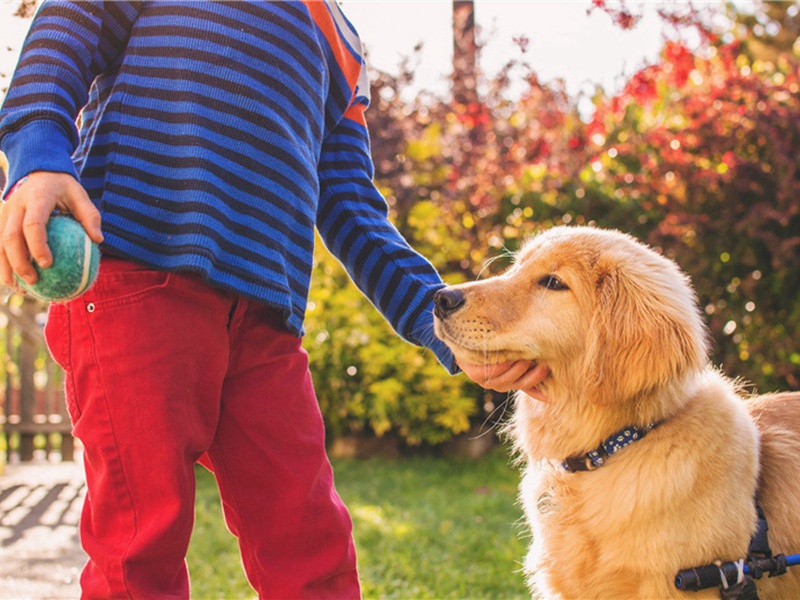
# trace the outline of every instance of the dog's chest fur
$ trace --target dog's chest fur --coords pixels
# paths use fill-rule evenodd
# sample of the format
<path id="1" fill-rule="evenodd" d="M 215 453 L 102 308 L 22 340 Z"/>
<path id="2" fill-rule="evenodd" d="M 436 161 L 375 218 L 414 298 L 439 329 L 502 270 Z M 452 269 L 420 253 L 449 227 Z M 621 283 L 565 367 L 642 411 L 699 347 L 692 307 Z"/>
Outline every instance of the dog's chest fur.
<path id="1" fill-rule="evenodd" d="M 539 592 L 546 597 L 585 598 L 684 598 L 672 582 L 679 569 L 709 563 L 719 559 L 732 560 L 745 555 L 755 520 L 753 500 L 758 466 L 758 433 L 742 402 L 738 399 L 727 381 L 711 372 L 683 410 L 647 436 L 611 458 L 604 467 L 592 472 L 566 473 L 558 464 L 529 462 L 521 486 L 521 496 L 534 540 L 525 566 Z M 707 597 L 719 597 L 714 589 Z"/>

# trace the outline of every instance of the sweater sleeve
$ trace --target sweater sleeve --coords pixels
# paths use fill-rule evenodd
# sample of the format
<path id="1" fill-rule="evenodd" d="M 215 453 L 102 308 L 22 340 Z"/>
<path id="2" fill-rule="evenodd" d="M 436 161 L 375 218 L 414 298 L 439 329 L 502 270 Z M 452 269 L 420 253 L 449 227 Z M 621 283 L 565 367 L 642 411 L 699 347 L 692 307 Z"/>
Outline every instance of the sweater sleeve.
<path id="1" fill-rule="evenodd" d="M 33 171 L 40 170 L 69 173 L 77 177 L 71 156 L 78 144 L 77 117 L 87 101 L 89 88 L 96 77 L 109 69 L 124 49 L 141 4 L 137 2 L 65 1 L 49 0 L 44 2 L 33 21 L 0 114 L 0 149 L 6 154 L 9 164 L 7 191 L 21 178 Z"/>
<path id="2" fill-rule="evenodd" d="M 398 334 L 409 342 L 430 348 L 450 373 L 459 372 L 450 350 L 435 336 L 433 329 L 433 293 L 444 285 L 433 266 L 412 249 L 389 220 L 387 203 L 373 183 L 373 169 L 364 114 L 367 100 L 357 98 L 324 142 L 319 168 L 321 192 L 317 226 L 326 245 L 344 265 L 354 282 L 387 319 Z"/>

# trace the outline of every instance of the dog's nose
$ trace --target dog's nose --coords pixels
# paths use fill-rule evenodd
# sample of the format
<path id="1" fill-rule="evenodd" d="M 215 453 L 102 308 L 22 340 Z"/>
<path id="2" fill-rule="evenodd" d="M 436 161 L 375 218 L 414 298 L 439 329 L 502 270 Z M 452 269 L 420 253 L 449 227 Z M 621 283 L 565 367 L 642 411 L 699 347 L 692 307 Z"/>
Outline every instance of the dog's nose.
<path id="1" fill-rule="evenodd" d="M 434 293 L 434 312 L 439 319 L 443 319 L 457 310 L 465 304 L 465 298 L 462 292 L 451 288 L 443 288 Z"/>

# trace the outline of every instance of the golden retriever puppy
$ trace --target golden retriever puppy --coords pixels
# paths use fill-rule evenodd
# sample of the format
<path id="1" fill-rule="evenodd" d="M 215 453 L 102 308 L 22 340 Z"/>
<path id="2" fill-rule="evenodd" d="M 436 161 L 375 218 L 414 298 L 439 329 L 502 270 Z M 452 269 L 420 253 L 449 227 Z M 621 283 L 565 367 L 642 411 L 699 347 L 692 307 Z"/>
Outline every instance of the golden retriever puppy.
<path id="1" fill-rule="evenodd" d="M 548 365 L 552 374 L 539 387 L 551 400 L 544 403 L 518 392 L 509 431 L 525 465 L 519 494 L 534 538 L 524 567 L 535 591 L 546 597 L 615 599 L 624 598 L 719 598 L 718 588 L 696 593 L 678 591 L 673 583 L 679 570 L 746 557 L 756 522 L 754 499 L 757 491 L 769 525 L 769 540 L 774 553 L 800 553 L 800 394 L 783 394 L 746 401 L 735 384 L 708 365 L 706 332 L 689 280 L 673 262 L 620 232 L 578 227 L 558 227 L 535 237 L 518 253 L 514 265 L 501 277 L 440 289 L 436 299 L 436 334 L 451 348 L 459 361 L 479 364 L 529 358 Z M 757 581 L 761 598 L 800 598 L 800 566 L 781 576 Z M 614 447 L 617 432 L 622 443 Z"/>

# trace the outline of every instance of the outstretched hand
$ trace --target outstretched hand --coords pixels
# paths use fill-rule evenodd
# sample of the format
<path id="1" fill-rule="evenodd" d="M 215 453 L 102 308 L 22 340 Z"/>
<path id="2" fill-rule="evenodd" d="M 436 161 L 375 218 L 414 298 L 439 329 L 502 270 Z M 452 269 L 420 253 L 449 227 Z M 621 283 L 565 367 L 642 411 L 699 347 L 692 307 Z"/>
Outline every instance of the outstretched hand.
<path id="1" fill-rule="evenodd" d="M 69 174 L 40 171 L 31 173 L 25 181 L 11 192 L 0 213 L 0 281 L 10 287 L 16 287 L 12 273 L 16 272 L 30 286 L 39 278 L 30 260 L 31 256 L 43 269 L 52 265 L 52 253 L 47 244 L 46 226 L 52 212 L 57 209 L 73 215 L 94 242 L 101 243 L 103 239 L 100 214 L 79 182 Z"/>
<path id="2" fill-rule="evenodd" d="M 507 392 L 513 390 L 520 390 L 529 396 L 543 402 L 549 402 L 550 398 L 537 387 L 549 376 L 551 370 L 545 365 L 523 360 L 492 364 L 480 364 L 458 363 L 463 372 L 471 379 L 483 387 L 499 392 Z"/>

